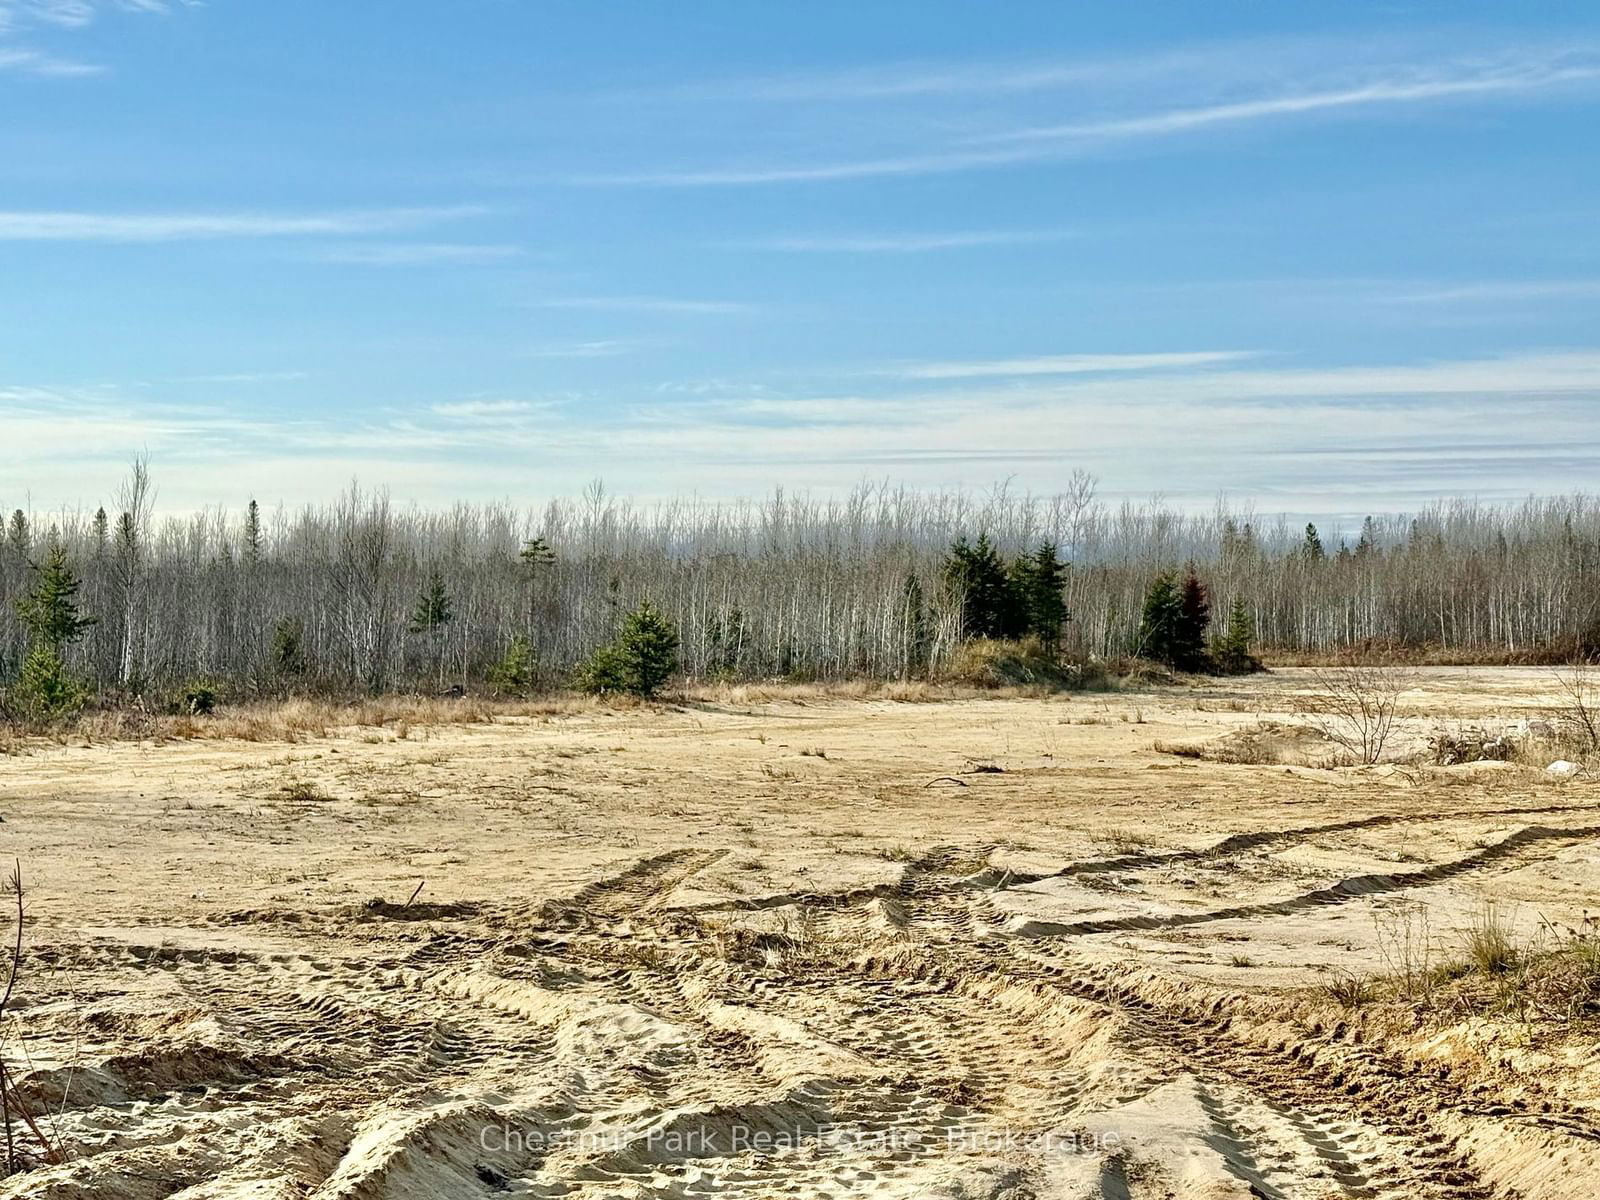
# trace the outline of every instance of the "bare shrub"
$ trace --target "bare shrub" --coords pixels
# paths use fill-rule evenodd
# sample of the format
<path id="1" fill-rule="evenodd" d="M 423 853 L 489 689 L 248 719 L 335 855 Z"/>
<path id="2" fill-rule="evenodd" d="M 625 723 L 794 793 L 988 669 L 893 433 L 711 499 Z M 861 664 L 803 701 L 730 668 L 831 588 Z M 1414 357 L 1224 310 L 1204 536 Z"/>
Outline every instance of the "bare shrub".
<path id="1" fill-rule="evenodd" d="M 1454 729 L 1440 728 L 1428 739 L 1433 761 L 1436 765 L 1447 766 L 1483 761 L 1510 761 L 1518 747 L 1509 737 L 1492 734 L 1478 727 L 1464 727 Z"/>
<path id="2" fill-rule="evenodd" d="M 1368 977 L 1340 968 L 1330 968 L 1330 978 L 1321 985 L 1321 992 L 1329 999 L 1347 1009 L 1360 1008 L 1377 1000 L 1378 994 L 1376 987 Z"/>
<path id="3" fill-rule="evenodd" d="M 1593 753 L 1600 749 L 1600 675 L 1591 661 L 1581 660 L 1564 669 L 1556 670 L 1555 677 L 1563 700 L 1555 710 L 1563 725 L 1577 734 L 1585 753 Z"/>
<path id="4" fill-rule="evenodd" d="M 0 995 L 0 1136 L 3 1140 L 4 1174 L 10 1175 L 42 1165 L 64 1162 L 67 1156 L 66 1146 L 55 1130 L 47 1106 L 34 1111 L 37 1102 L 24 1094 L 10 1065 L 11 1042 L 22 1037 L 12 1008 L 22 968 L 25 914 L 25 901 L 20 862 L 16 862 L 4 885 L 5 893 L 15 898 L 15 936 L 6 951 L 7 969 L 4 991 Z"/>
<path id="5" fill-rule="evenodd" d="M 1412 682 L 1414 673 L 1409 669 L 1385 663 L 1318 669 L 1311 673 L 1318 691 L 1302 699 L 1300 709 L 1319 733 L 1355 757 L 1358 762 L 1367 766 L 1380 761 L 1394 731 L 1400 697 Z"/>

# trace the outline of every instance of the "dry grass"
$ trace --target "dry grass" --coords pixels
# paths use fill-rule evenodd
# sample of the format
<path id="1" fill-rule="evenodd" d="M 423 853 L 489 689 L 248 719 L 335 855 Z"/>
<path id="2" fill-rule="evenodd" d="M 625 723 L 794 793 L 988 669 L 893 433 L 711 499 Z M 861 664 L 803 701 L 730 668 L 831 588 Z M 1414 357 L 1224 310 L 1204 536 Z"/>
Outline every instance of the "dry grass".
<path id="1" fill-rule="evenodd" d="M 384 730 L 403 741 L 414 728 L 482 724 L 511 719 L 538 719 L 593 711 L 617 705 L 578 693 L 560 693 L 533 700 L 510 700 L 481 697 L 444 698 L 398 695 L 348 701 L 307 698 L 256 702 L 219 708 L 213 716 L 151 714 L 135 708 L 90 711 L 63 725 L 35 730 L 0 728 L 0 752 L 17 753 L 42 745 L 88 745 L 124 741 L 240 740 L 250 742 L 295 742 L 324 738 L 338 730 Z"/>

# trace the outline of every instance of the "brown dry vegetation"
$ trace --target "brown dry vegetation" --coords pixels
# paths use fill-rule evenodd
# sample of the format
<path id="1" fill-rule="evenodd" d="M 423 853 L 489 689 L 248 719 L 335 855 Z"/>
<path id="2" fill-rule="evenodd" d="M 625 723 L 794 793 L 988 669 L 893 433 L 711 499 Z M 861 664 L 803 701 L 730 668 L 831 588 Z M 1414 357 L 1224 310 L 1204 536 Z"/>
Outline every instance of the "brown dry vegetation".
<path id="1" fill-rule="evenodd" d="M 1309 671 L 1166 688 L 1039 696 L 916 685 L 706 688 L 657 705 L 420 700 L 262 708 L 60 743 L 36 738 L 0 763 L 0 853 L 23 858 L 30 888 L 23 971 L 0 1043 L 30 1111 L 49 1113 L 69 1158 L 0 1182 L 0 1197 L 381 1200 L 547 1196 L 1297 1197 L 1573 1197 L 1600 1190 L 1600 947 L 1589 907 L 1600 886 L 1600 796 L 1587 770 L 1564 780 L 1541 770 L 1563 721 L 1560 691 L 1547 670 L 1420 670 L 1400 699 L 1388 762 L 1353 767 L 1303 722 Z M 1514 734 L 1512 759 L 1435 765 L 1430 742 L 1441 727 Z"/>

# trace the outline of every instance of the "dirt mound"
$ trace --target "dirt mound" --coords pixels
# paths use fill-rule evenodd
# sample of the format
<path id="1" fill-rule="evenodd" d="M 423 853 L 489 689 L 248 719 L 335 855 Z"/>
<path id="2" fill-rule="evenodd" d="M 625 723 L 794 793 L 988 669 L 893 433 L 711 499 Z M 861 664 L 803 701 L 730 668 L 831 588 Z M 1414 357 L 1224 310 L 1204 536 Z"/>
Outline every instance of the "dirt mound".
<path id="1" fill-rule="evenodd" d="M 1157 749 L 1167 754 L 1225 764 L 1318 766 L 1328 761 L 1336 749 L 1321 733 L 1304 725 L 1286 722 L 1260 721 L 1248 727 L 1231 731 L 1219 737 L 1200 743 L 1157 743 Z"/>

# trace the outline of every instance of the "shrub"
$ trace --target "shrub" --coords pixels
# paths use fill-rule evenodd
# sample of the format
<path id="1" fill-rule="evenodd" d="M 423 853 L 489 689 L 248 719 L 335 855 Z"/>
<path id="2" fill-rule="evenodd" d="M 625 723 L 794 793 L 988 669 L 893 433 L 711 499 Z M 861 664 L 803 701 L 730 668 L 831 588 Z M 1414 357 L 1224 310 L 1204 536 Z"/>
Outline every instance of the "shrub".
<path id="1" fill-rule="evenodd" d="M 51 645 L 39 641 L 24 659 L 13 697 L 14 703 L 24 717 L 36 720 L 52 720 L 74 714 L 84 706 L 88 697 L 87 690 L 70 676 L 60 653 Z"/>
<path id="2" fill-rule="evenodd" d="M 1260 672 L 1263 668 L 1262 663 L 1251 652 L 1254 635 L 1254 623 L 1242 599 L 1235 599 L 1230 611 L 1225 632 L 1212 641 L 1210 654 L 1215 670 L 1224 675 L 1239 675 Z"/>
<path id="3" fill-rule="evenodd" d="M 288 678 L 303 674 L 306 666 L 300 621 L 286 617 L 277 622 L 274 632 L 271 662 L 275 673 L 281 677 Z"/>
<path id="4" fill-rule="evenodd" d="M 626 618 L 619 636 L 612 644 L 598 648 L 578 671 L 577 684 L 583 690 L 596 693 L 623 692 L 649 698 L 666 682 L 676 668 L 679 637 L 672 623 L 647 600 Z"/>
<path id="5" fill-rule="evenodd" d="M 218 700 L 214 689 L 205 685 L 193 685 L 184 692 L 184 711 L 189 715 L 213 715 Z"/>
<path id="6" fill-rule="evenodd" d="M 491 686 L 501 694 L 517 697 L 525 697 L 531 691 L 534 683 L 535 659 L 534 653 L 526 638 L 519 635 L 514 637 L 504 656 L 490 671 L 488 677 Z"/>
<path id="7" fill-rule="evenodd" d="M 1413 674 L 1407 670 L 1384 664 L 1372 665 L 1355 665 L 1312 672 L 1312 677 L 1319 691 L 1302 699 L 1301 710 L 1309 716 L 1312 725 L 1328 739 L 1352 754 L 1360 764 L 1369 765 L 1379 762 L 1394 730 L 1401 695 L 1411 685 Z"/>

